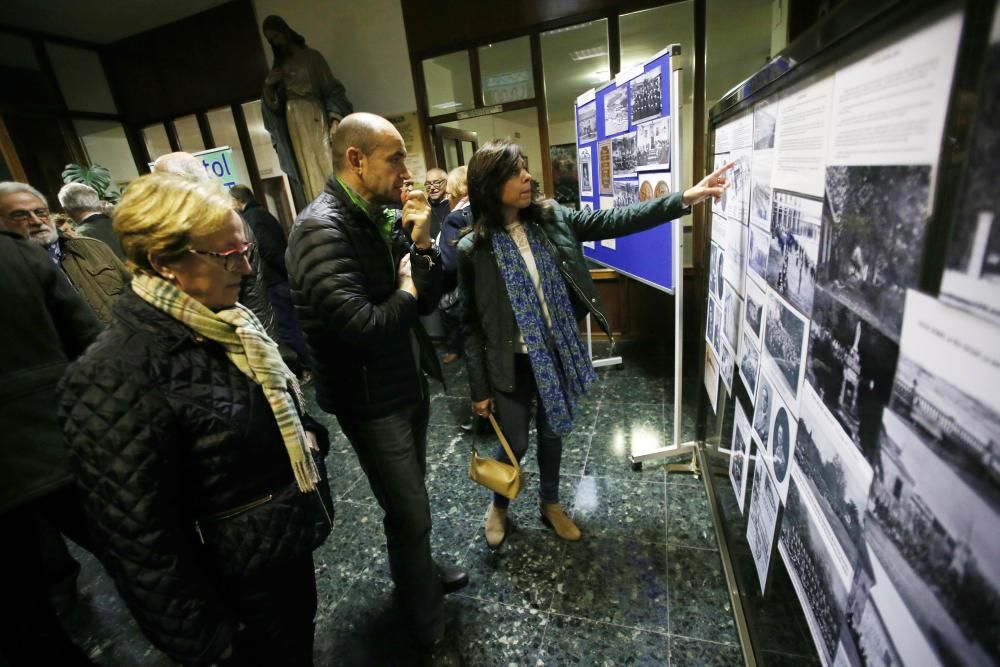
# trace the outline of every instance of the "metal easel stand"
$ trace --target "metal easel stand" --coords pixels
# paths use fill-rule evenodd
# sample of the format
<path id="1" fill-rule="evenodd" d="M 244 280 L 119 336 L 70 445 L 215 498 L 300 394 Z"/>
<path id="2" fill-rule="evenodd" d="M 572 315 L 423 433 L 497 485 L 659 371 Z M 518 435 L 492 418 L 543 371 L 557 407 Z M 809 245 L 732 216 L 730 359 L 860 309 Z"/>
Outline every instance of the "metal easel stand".
<path id="1" fill-rule="evenodd" d="M 593 353 L 592 327 L 591 320 L 591 316 L 588 312 L 586 319 L 588 357 L 592 360 L 593 367 L 597 368 L 613 366 L 619 366 L 623 364 L 623 360 L 621 356 L 615 356 L 599 359 L 595 359 Z"/>

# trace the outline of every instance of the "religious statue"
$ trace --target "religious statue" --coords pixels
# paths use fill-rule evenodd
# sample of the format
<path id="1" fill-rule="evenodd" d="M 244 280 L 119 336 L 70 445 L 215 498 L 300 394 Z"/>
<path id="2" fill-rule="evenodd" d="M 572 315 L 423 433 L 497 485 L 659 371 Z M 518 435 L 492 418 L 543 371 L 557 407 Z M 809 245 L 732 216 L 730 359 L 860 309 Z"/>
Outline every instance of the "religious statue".
<path id="1" fill-rule="evenodd" d="M 273 67 L 264 82 L 262 112 L 265 127 L 270 134 L 282 169 L 288 177 L 298 209 L 310 202 L 324 190 L 326 180 L 333 171 L 330 139 L 341 119 L 354 110 L 342 83 L 334 77 L 324 57 L 317 51 L 306 46 L 304 37 L 293 31 L 281 17 L 272 14 L 263 21 L 262 30 L 273 51 Z"/>

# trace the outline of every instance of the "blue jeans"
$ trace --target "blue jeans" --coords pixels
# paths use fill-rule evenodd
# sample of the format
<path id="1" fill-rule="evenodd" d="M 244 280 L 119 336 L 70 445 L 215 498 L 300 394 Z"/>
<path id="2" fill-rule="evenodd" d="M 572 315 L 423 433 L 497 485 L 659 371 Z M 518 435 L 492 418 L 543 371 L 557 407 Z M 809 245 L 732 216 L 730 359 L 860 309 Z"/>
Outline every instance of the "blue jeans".
<path id="1" fill-rule="evenodd" d="M 537 387 L 529 359 L 527 354 L 515 354 L 515 385 L 512 393 L 497 392 L 494 398 L 497 421 L 518 461 L 523 459 L 528 447 L 528 437 L 532 403 L 536 404 L 535 422 L 537 431 L 537 458 L 540 474 L 539 497 L 543 503 L 558 503 L 562 444 L 562 439 L 551 430 Z M 494 506 L 504 510 L 509 504 L 509 498 L 494 493 Z M 507 463 L 511 463 L 502 446 L 498 445 L 495 459 Z"/>
<path id="2" fill-rule="evenodd" d="M 289 284 L 285 282 L 279 282 L 267 288 L 267 295 L 273 309 L 277 322 L 280 341 L 293 350 L 296 354 L 301 368 L 308 369 L 312 367 L 312 359 L 302 330 L 295 316 L 290 294 Z"/>

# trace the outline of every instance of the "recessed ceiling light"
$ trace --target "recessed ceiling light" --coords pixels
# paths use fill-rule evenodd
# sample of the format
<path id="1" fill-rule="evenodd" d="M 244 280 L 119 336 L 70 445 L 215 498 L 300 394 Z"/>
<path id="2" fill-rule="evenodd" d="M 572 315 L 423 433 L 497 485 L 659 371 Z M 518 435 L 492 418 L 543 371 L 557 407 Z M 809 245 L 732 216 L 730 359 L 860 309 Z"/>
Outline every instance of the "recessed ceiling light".
<path id="1" fill-rule="evenodd" d="M 604 56 L 607 54 L 605 47 L 593 47 L 591 48 L 578 50 L 569 53 L 571 60 L 575 62 Z"/>
<path id="2" fill-rule="evenodd" d="M 458 107 L 463 105 L 463 103 L 455 100 L 433 105 L 432 108 L 437 109 L 446 109 Z"/>

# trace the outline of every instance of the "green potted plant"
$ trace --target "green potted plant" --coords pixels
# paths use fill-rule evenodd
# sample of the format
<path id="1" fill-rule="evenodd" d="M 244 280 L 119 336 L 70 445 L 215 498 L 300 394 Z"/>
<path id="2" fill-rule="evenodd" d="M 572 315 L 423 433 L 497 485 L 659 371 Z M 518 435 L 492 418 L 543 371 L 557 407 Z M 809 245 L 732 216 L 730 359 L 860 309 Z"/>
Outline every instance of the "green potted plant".
<path id="1" fill-rule="evenodd" d="M 89 166 L 72 163 L 66 165 L 62 174 L 63 183 L 83 183 L 93 188 L 101 199 L 113 205 L 117 203 L 120 197 L 121 193 L 114 187 L 110 171 L 106 167 L 96 164 Z"/>

